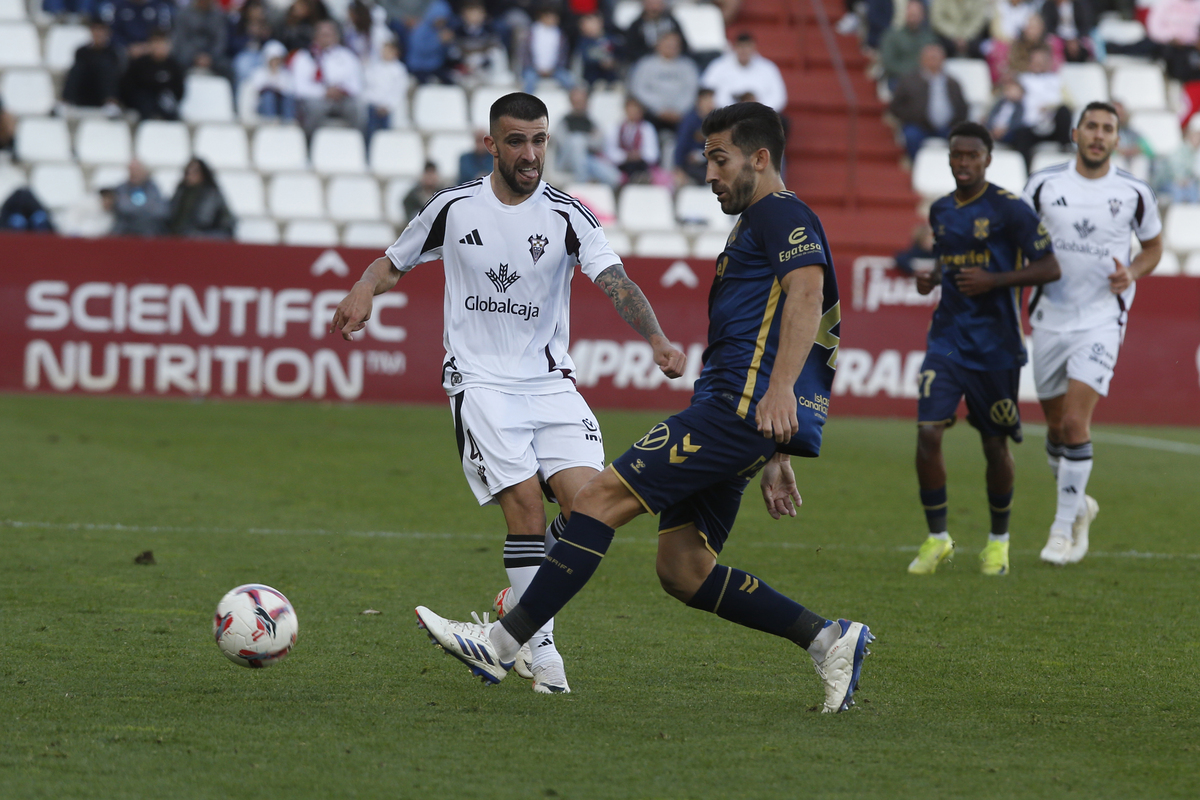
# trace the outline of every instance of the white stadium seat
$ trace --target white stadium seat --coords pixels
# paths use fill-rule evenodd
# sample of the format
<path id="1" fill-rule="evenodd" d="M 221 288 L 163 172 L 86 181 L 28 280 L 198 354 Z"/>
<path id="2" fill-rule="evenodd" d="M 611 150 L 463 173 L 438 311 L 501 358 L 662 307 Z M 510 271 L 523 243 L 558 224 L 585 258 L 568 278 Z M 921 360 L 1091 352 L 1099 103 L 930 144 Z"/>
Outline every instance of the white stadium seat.
<path id="1" fill-rule="evenodd" d="M 307 144 L 302 129 L 294 125 L 261 127 L 255 132 L 252 144 L 252 154 L 254 166 L 261 172 L 274 172 L 306 170 L 308 166 Z"/>
<path id="2" fill-rule="evenodd" d="M 128 167 L 124 165 L 104 165 L 96 168 L 92 171 L 88 181 L 89 190 L 95 192 L 105 188 L 114 188 L 128 181 L 129 175 Z"/>
<path id="3" fill-rule="evenodd" d="M 680 223 L 718 232 L 727 232 L 733 228 L 736 218 L 725 214 L 721 209 L 719 202 L 708 186 L 683 186 L 676 193 L 675 214 Z"/>
<path id="4" fill-rule="evenodd" d="M 423 170 L 425 158 L 425 148 L 421 136 L 413 130 L 380 130 L 372 136 L 369 152 L 370 171 L 380 177 L 403 176 L 418 176 Z"/>
<path id="5" fill-rule="evenodd" d="M 459 159 L 465 153 L 473 151 L 475 144 L 475 138 L 470 133 L 441 133 L 431 137 L 428 144 L 427 158 L 436 164 L 439 174 L 444 181 L 452 184 L 457 183 L 459 168 Z"/>
<path id="6" fill-rule="evenodd" d="M 547 105 L 548 119 L 548 127 L 549 131 L 555 131 L 562 120 L 570 111 L 569 93 L 556 85 L 552 88 L 537 91 L 537 96 Z"/>
<path id="7" fill-rule="evenodd" d="M 412 114 L 414 125 L 422 131 L 466 131 L 470 129 L 466 92 L 459 86 L 427 84 L 418 87 L 414 94 L 412 104 Z"/>
<path id="8" fill-rule="evenodd" d="M 1138 43 L 1146 38 L 1146 31 L 1142 23 L 1135 20 L 1126 20 L 1110 17 L 1101 19 L 1095 30 L 1095 35 L 1107 43 L 1113 44 L 1128 45 Z"/>
<path id="9" fill-rule="evenodd" d="M 602 225 L 607 225 L 614 221 L 616 216 L 616 199 L 612 189 L 608 185 L 597 183 L 569 184 L 564 191 L 578 199 L 593 212 Z"/>
<path id="10" fill-rule="evenodd" d="M 157 169 L 152 172 L 152 180 L 165 198 L 170 199 L 174 194 L 182 178 L 183 169 L 174 167 L 166 167 Z"/>
<path id="11" fill-rule="evenodd" d="M 57 210 L 77 203 L 85 194 L 83 175 L 78 165 L 71 163 L 54 164 L 40 163 L 33 167 L 30 178 L 30 188 L 39 200 L 50 209 Z"/>
<path id="12" fill-rule="evenodd" d="M 959 83 L 968 104 L 975 105 L 990 105 L 992 101 L 992 81 L 987 62 L 977 59 L 950 58 L 945 61 L 945 72 Z"/>
<path id="13" fill-rule="evenodd" d="M 3 100 L 4 110 L 18 116 L 32 115 L 39 116 L 50 114 L 56 102 L 54 85 L 48 72 L 38 69 L 15 69 L 6 71 L 0 79 L 0 96 Z"/>
<path id="14" fill-rule="evenodd" d="M 280 233 L 277 223 L 271 219 L 259 218 L 238 218 L 235 227 L 235 240 L 241 243 L 252 244 L 277 245 L 280 241 Z"/>
<path id="15" fill-rule="evenodd" d="M 322 218 L 325 213 L 321 183 L 316 175 L 309 173 L 283 173 L 272 177 L 268 193 L 268 203 L 272 216 L 281 220 Z"/>
<path id="16" fill-rule="evenodd" d="M 1047 168 L 1075 160 L 1076 154 L 1073 152 L 1063 152 L 1059 150 L 1045 150 L 1034 153 L 1031 165 L 1031 174 L 1035 173 Z"/>
<path id="17" fill-rule="evenodd" d="M 0 69 L 15 67 L 42 67 L 40 45 L 37 29 L 33 24 L 25 22 L 0 23 Z"/>
<path id="18" fill-rule="evenodd" d="M 992 156 L 992 163 L 988 168 L 985 176 L 988 181 L 1019 196 L 1023 191 L 1028 179 L 1025 163 L 1023 157 L 1015 151 L 995 150 Z M 950 174 L 949 166 L 945 166 L 946 173 Z"/>
<path id="19" fill-rule="evenodd" d="M 714 5 L 695 3 L 697 4 L 676 4 L 670 11 L 676 19 L 691 50 L 697 52 L 723 51 L 729 48 L 722 11 Z"/>
<path id="20" fill-rule="evenodd" d="M 328 127 L 316 130 L 312 137 L 311 148 L 311 159 L 314 170 L 323 175 L 346 173 L 358 174 L 366 171 L 366 153 L 362 134 L 358 129 Z"/>
<path id="21" fill-rule="evenodd" d="M 1168 250 L 1164 250 L 1159 262 L 1152 275 L 1167 276 L 1173 276 L 1184 274 L 1180 264 L 1179 258 L 1176 253 Z"/>
<path id="22" fill-rule="evenodd" d="M 17 124 L 14 147 L 17 157 L 24 161 L 68 161 L 72 159 L 68 129 L 63 119 L 26 117 L 19 120 Z"/>
<path id="23" fill-rule="evenodd" d="M 1167 111 L 1141 111 L 1132 115 L 1129 121 L 1129 127 L 1143 137 L 1150 146 L 1156 157 L 1170 156 L 1182 145 L 1182 136 L 1178 118 L 1174 113 Z"/>
<path id="24" fill-rule="evenodd" d="M 676 227 L 672 198 L 669 190 L 662 186 L 644 185 L 627 185 L 622 191 L 618 200 L 618 219 L 623 229 L 629 233 L 674 231 Z"/>
<path id="25" fill-rule="evenodd" d="M 47 32 L 45 50 L 45 64 L 51 70 L 57 72 L 66 72 L 73 64 L 76 51 L 81 47 L 91 42 L 90 30 L 85 25 L 65 24 L 63 25 L 52 25 Z"/>
<path id="26" fill-rule="evenodd" d="M 149 168 L 169 167 L 183 168 L 191 158 L 191 144 L 187 126 L 181 122 L 154 120 L 145 120 L 138 125 L 134 142 L 134 151 L 137 158 Z"/>
<path id="27" fill-rule="evenodd" d="M 326 202 L 329 218 L 339 222 L 362 221 L 378 221 L 382 219 L 380 194 L 378 181 L 374 177 L 345 175 L 332 178 L 329 182 L 326 194 Z"/>
<path id="28" fill-rule="evenodd" d="M 595 91 L 590 95 L 588 109 L 589 115 L 602 129 L 615 124 L 624 118 L 624 106 L 625 98 L 623 93 L 619 91 L 607 90 L 609 91 Z"/>
<path id="29" fill-rule="evenodd" d="M 24 0 L 0 0 L 0 20 L 7 21 L 22 21 L 27 18 Z"/>
<path id="30" fill-rule="evenodd" d="M 238 124 L 206 124 L 198 126 L 195 133 L 192 150 L 195 157 L 203 159 L 213 170 L 245 170 L 250 168 L 249 149 L 245 128 Z"/>
<path id="31" fill-rule="evenodd" d="M 1110 90 L 1111 98 L 1124 104 L 1130 112 L 1142 110 L 1163 110 L 1167 108 L 1164 78 L 1162 68 L 1156 64 L 1130 64 L 1117 67 L 1112 74 Z"/>
<path id="32" fill-rule="evenodd" d="M 473 129 L 479 129 L 488 130 L 490 126 L 490 107 L 499 98 L 512 92 L 512 88 L 501 86 L 480 86 L 472 92 L 470 100 L 470 124 Z"/>
<path id="33" fill-rule="evenodd" d="M 232 89 L 228 80 L 212 75 L 191 74 L 186 78 L 184 94 L 180 106 L 180 115 L 183 120 L 190 123 L 213 122 L 234 122 L 234 115 Z"/>
<path id="34" fill-rule="evenodd" d="M 1164 225 L 1164 244 L 1166 249 L 1178 252 L 1188 253 L 1200 251 L 1200 204 L 1192 204 L 1174 203 L 1167 209 Z"/>
<path id="35" fill-rule="evenodd" d="M 23 168 L 4 162 L 0 162 L 0 198 L 8 198 L 13 191 L 28 184 L 28 180 Z"/>
<path id="36" fill-rule="evenodd" d="M 405 225 L 407 221 L 403 206 L 403 201 L 416 183 L 416 179 L 408 178 L 394 178 L 388 181 L 384 194 L 384 216 L 390 221 L 399 225 Z"/>
<path id="37" fill-rule="evenodd" d="M 706 232 L 696 237 L 692 245 L 692 257 L 707 259 L 715 259 L 724 251 L 728 238 L 728 234 Z"/>
<path id="38" fill-rule="evenodd" d="M 242 170 L 218 170 L 215 174 L 217 183 L 228 206 L 235 217 L 258 217 L 267 215 L 262 178 L 257 172 Z"/>
<path id="39" fill-rule="evenodd" d="M 605 233 L 611 247 L 616 255 L 623 257 L 627 257 L 631 255 L 633 250 L 631 241 L 628 235 L 623 231 L 619 229 L 606 229 Z"/>
<path id="40" fill-rule="evenodd" d="M 636 240 L 633 251 L 634 255 L 641 257 L 666 258 L 686 258 L 690 253 L 690 249 L 687 239 L 681 233 L 659 232 L 647 232 L 639 235 Z"/>
<path id="41" fill-rule="evenodd" d="M 326 247 L 336 246 L 338 242 L 337 230 L 333 223 L 325 220 L 300 220 L 288 223 L 284 232 L 283 239 L 284 244 L 295 246 Z"/>
<path id="42" fill-rule="evenodd" d="M 619 0 L 614 8 L 613 17 L 614 25 L 621 30 L 625 30 L 642 12 L 642 4 L 636 0 Z"/>
<path id="43" fill-rule="evenodd" d="M 956 186 L 948 162 L 948 148 L 941 146 L 925 146 L 919 150 L 913 164 L 912 171 L 913 188 L 916 193 L 927 198 L 936 198 L 955 190 Z"/>
<path id="44" fill-rule="evenodd" d="M 341 241 L 343 246 L 370 249 L 385 249 L 393 244 L 397 240 L 395 230 L 390 223 L 380 222 L 352 222 L 346 226 L 343 231 Z"/>
<path id="45" fill-rule="evenodd" d="M 1200 252 L 1189 254 L 1179 274 L 1195 277 L 1200 277 Z M 1169 274 L 1161 271 L 1161 268 L 1157 268 L 1153 274 Z"/>
<path id="46" fill-rule="evenodd" d="M 1077 112 L 1082 110 L 1088 103 L 1096 101 L 1107 101 L 1109 97 L 1107 75 L 1102 65 L 1092 62 L 1086 63 L 1064 63 L 1059 72 L 1072 106 Z"/>
<path id="47" fill-rule="evenodd" d="M 128 164 L 132 156 L 132 145 L 129 127 L 124 121 L 100 119 L 86 119 L 81 121 L 75 132 L 75 151 L 80 162 L 85 165 L 114 164 Z"/>

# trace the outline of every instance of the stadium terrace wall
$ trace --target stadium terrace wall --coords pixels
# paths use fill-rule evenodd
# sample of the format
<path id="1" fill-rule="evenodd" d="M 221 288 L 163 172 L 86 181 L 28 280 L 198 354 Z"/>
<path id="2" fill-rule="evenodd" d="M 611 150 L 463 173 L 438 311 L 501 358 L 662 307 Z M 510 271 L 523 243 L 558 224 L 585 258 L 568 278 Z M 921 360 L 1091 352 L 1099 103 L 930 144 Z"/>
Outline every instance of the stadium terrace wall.
<path id="1" fill-rule="evenodd" d="M 0 235 L 0 309 L 5 343 L 0 352 L 0 390 L 24 392 L 362 401 L 441 402 L 443 278 L 438 263 L 419 266 L 392 292 L 377 298 L 373 319 L 353 344 L 326 332 L 335 304 L 377 253 L 363 250 L 252 246 L 221 242 L 166 240 L 74 240 L 34 235 Z M 667 382 L 653 365 L 650 348 L 619 320 L 606 297 L 577 276 L 573 300 L 572 353 L 579 387 L 595 407 L 670 409 L 686 405 L 706 338 L 707 295 L 713 271 L 711 262 L 630 258 L 626 265 L 652 302 L 665 329 L 689 354 L 689 375 Z M 831 414 L 913 417 L 925 334 L 935 296 L 919 297 L 911 280 L 892 270 L 891 258 L 855 253 L 836 253 L 843 316 L 838 369 Z M 1097 419 L 1110 422 L 1200 425 L 1200 279 L 1158 276 L 1141 281 L 1111 397 L 1100 405 Z M 1023 400 L 1034 401 L 1029 374 L 1024 375 Z M 1035 402 L 1023 406 L 1029 420 L 1041 419 Z"/>

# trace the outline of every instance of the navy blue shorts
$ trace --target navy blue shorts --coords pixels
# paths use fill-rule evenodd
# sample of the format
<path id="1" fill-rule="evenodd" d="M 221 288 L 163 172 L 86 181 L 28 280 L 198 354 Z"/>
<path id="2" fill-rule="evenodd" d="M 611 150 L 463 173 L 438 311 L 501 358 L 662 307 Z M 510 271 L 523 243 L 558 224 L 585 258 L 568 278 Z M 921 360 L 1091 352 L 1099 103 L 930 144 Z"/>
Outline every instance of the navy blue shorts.
<path id="1" fill-rule="evenodd" d="M 736 414 L 736 409 L 722 399 L 710 397 L 696 401 L 685 410 L 656 425 L 626 452 L 609 465 L 650 514 L 660 514 L 659 533 L 665 533 L 694 524 L 705 538 L 709 551 L 718 555 L 731 530 L 746 486 L 775 453 L 776 444 L 773 439 L 764 437 Z"/>
<path id="2" fill-rule="evenodd" d="M 968 410 L 968 422 L 984 436 L 1009 436 L 1016 442 L 1022 441 L 1018 399 L 1020 368 L 989 371 L 967 369 L 949 358 L 928 352 L 921 367 L 918 390 L 918 425 L 951 425 L 955 422 L 957 408 L 961 399 L 965 396 Z"/>

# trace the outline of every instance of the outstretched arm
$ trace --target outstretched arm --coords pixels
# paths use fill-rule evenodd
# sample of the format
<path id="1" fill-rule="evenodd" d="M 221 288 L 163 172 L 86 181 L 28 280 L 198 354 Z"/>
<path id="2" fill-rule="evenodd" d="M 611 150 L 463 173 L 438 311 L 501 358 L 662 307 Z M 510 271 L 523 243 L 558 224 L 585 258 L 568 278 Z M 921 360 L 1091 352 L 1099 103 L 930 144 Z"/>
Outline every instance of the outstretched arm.
<path id="1" fill-rule="evenodd" d="M 362 329 L 371 315 L 374 296 L 386 292 L 395 286 L 403 274 L 395 267 L 390 258 L 383 256 L 372 263 L 336 308 L 330 327 L 330 332 L 340 332 L 345 340 L 350 341 L 353 333 Z"/>
<path id="2" fill-rule="evenodd" d="M 655 362 L 667 377 L 675 378 L 683 376 L 686 366 L 686 355 L 671 344 L 664 335 L 651 306 L 639 287 L 626 274 L 622 265 L 618 264 L 605 269 L 594 281 L 610 298 L 621 317 L 652 346 Z"/>

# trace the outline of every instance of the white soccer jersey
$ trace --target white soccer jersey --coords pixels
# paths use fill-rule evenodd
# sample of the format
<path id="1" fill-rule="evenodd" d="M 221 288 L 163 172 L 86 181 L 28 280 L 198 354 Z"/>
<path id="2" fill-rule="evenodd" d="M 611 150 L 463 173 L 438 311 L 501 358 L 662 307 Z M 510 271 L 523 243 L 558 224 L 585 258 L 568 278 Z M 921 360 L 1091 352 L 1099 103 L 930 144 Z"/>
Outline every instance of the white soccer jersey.
<path id="1" fill-rule="evenodd" d="M 514 393 L 545 394 L 572 390 L 575 367 L 568 354 L 570 283 L 576 263 L 593 282 L 608 267 L 621 264 L 594 215 L 575 199 L 544 182 L 522 204 L 511 206 L 501 203 L 492 190 L 490 175 L 437 193 L 385 253 L 402 273 L 421 263 L 443 259 L 445 272 L 443 385 L 451 396 L 473 385 Z"/>
<path id="2" fill-rule="evenodd" d="M 1114 257 L 1126 265 L 1130 264 L 1131 232 L 1142 242 L 1154 238 L 1162 229 L 1156 198 L 1149 186 L 1129 173 L 1112 165 L 1104 177 L 1093 180 L 1080 175 L 1073 161 L 1037 172 L 1029 179 L 1023 197 L 1040 216 L 1051 235 L 1055 254 L 1062 270 L 1061 279 L 1038 288 L 1031 303 L 1031 324 L 1036 329 L 1062 331 L 1091 329 L 1115 320 L 1122 321 L 1133 300 L 1135 288 L 1134 284 L 1119 296 L 1113 296 L 1107 279 L 1116 269 Z"/>

